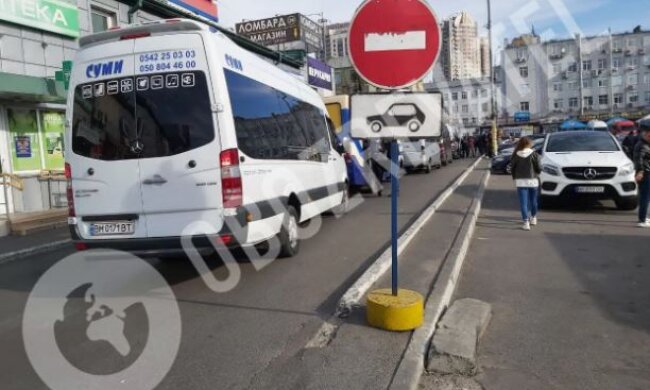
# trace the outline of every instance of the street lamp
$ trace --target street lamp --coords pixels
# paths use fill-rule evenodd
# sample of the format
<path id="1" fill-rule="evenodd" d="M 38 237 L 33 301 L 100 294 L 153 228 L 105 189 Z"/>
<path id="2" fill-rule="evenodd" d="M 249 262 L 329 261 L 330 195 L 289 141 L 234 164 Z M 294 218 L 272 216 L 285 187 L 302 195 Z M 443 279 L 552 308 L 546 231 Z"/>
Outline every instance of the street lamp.
<path id="1" fill-rule="evenodd" d="M 492 25 L 491 5 L 491 1 L 487 0 L 488 21 L 489 49 L 489 56 L 491 95 L 491 111 L 492 115 L 491 138 L 491 149 L 492 155 L 496 155 L 498 149 L 497 140 L 498 133 L 497 122 L 496 96 L 495 85 L 495 73 L 493 61 L 493 48 Z"/>

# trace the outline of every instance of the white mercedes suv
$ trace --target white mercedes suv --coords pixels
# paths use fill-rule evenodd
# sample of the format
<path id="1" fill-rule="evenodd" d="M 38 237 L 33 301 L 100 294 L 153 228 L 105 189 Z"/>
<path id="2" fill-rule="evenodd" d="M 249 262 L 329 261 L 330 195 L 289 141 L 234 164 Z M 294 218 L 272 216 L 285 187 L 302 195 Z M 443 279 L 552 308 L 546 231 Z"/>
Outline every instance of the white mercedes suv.
<path id="1" fill-rule="evenodd" d="M 543 204 L 555 198 L 576 199 L 613 199 L 620 210 L 635 210 L 638 205 L 638 199 L 634 165 L 625 154 L 617 140 L 609 132 L 583 131 L 572 131 L 552 134 L 547 137 L 543 150 L 541 182 L 541 199 Z"/>

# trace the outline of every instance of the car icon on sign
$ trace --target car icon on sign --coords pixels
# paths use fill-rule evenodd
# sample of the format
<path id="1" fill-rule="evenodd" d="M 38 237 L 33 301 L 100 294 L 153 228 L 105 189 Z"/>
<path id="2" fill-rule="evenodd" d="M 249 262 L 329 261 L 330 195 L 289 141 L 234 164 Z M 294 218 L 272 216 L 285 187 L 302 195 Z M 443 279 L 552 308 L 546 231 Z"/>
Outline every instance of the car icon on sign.
<path id="1" fill-rule="evenodd" d="M 417 132 L 422 126 L 426 117 L 424 113 L 415 104 L 409 103 L 395 103 L 382 115 L 378 115 L 367 117 L 367 122 L 374 133 L 378 133 L 385 127 L 407 127 L 410 132 Z"/>

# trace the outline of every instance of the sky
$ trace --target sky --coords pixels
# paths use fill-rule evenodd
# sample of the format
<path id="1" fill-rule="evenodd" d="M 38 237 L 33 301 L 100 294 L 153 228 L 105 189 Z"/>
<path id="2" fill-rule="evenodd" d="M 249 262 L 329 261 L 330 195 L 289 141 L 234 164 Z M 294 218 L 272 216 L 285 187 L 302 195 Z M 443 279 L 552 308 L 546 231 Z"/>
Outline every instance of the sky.
<path id="1" fill-rule="evenodd" d="M 523 33 L 530 32 L 532 25 L 538 34 L 547 39 L 567 38 L 576 33 L 587 35 L 596 35 L 606 33 L 609 27 L 614 32 L 630 31 L 638 25 L 650 30 L 650 0 L 492 0 L 494 47 L 498 49 L 503 43 L 505 38 L 510 39 Z M 244 19 L 251 20 L 298 12 L 306 15 L 324 13 L 325 18 L 332 22 L 344 22 L 350 20 L 356 8 L 361 4 L 361 0 L 217 0 L 221 23 L 228 28 Z M 487 6 L 485 0 L 427 0 L 440 19 L 446 18 L 463 10 L 468 11 L 478 23 L 480 28 L 484 31 L 487 24 Z M 313 15 L 311 19 L 318 20 L 321 16 Z"/>

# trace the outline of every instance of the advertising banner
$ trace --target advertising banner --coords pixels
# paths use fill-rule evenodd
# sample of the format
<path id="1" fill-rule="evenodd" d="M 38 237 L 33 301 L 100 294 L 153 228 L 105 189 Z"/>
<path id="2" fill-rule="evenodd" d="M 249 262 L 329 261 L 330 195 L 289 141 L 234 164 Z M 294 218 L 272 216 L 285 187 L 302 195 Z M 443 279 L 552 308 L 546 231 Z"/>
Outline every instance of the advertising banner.
<path id="1" fill-rule="evenodd" d="M 267 46 L 272 45 L 291 42 L 300 40 L 300 14 L 292 14 L 290 15 L 276 16 L 276 17 L 239 23 L 235 27 L 237 34 L 246 37 L 259 44 Z"/>
<path id="2" fill-rule="evenodd" d="M 0 0 L 0 20 L 2 20 L 40 30 L 48 31 L 75 38 L 79 37 L 80 32 L 77 7 L 66 2 L 57 0 Z"/>
<path id="3" fill-rule="evenodd" d="M 42 127 L 45 157 L 45 168 L 51 170 L 64 170 L 64 165 L 63 146 L 65 117 L 64 113 L 55 111 L 45 111 L 41 113 L 41 123 Z"/>
<path id="4" fill-rule="evenodd" d="M 13 170 L 15 172 L 37 170 L 41 170 L 41 152 L 38 134 L 38 126 L 36 112 L 35 110 L 19 109 L 7 109 L 8 115 L 10 138 L 11 142 L 10 146 Z"/>
<path id="5" fill-rule="evenodd" d="M 313 58 L 309 57 L 308 56 L 307 60 L 308 84 L 320 88 L 326 89 L 331 91 L 333 89 L 332 74 L 332 68 L 326 64 Z"/>
<path id="6" fill-rule="evenodd" d="M 213 21 L 218 22 L 218 9 L 215 1 L 209 0 L 168 0 L 173 4 L 205 18 Z"/>
<path id="7" fill-rule="evenodd" d="M 321 26 L 312 20 L 300 14 L 301 36 L 304 41 L 310 46 L 314 48 L 321 49 L 323 48 L 322 35 L 322 26 Z"/>

